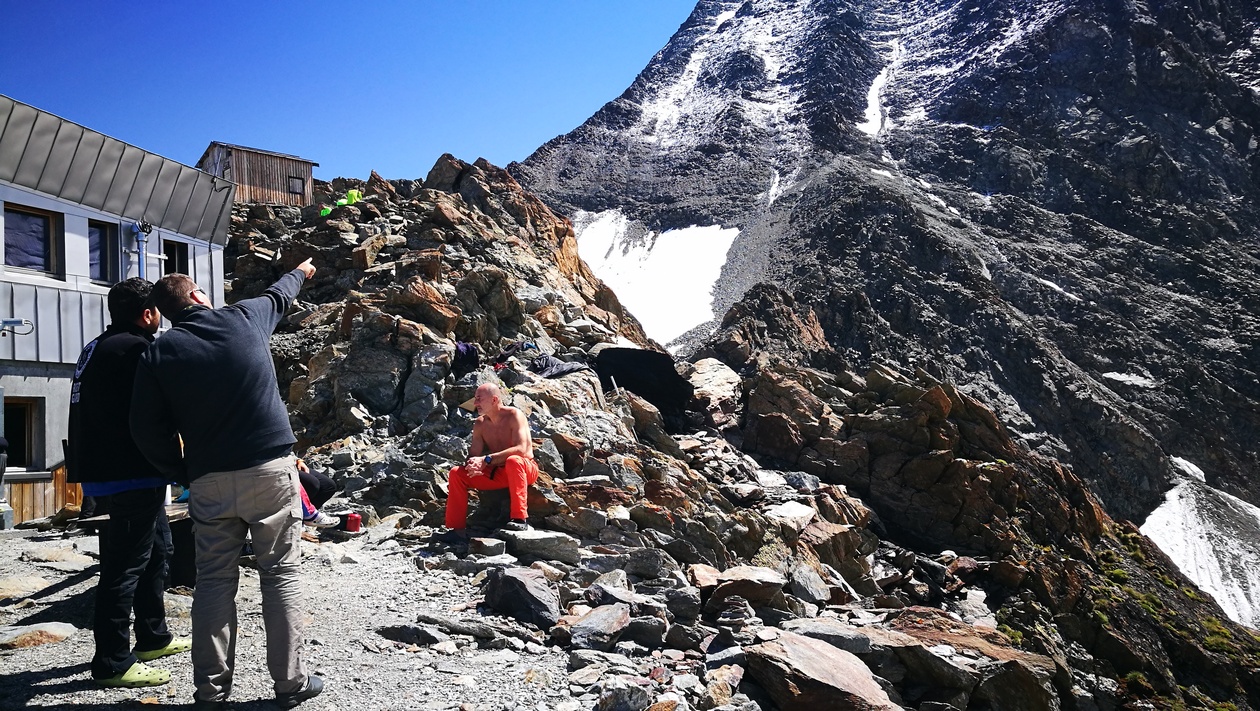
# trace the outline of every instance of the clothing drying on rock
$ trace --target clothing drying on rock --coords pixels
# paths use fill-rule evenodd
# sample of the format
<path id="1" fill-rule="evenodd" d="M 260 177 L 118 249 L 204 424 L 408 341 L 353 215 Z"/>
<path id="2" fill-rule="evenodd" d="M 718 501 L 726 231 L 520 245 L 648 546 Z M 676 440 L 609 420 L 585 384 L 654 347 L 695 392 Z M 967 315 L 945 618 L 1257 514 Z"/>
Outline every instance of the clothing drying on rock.
<path id="1" fill-rule="evenodd" d="M 544 378 L 556 378 L 574 372 L 591 369 L 586 364 L 578 362 L 566 362 L 547 354 L 541 354 L 530 360 L 528 367 L 530 371 Z"/>

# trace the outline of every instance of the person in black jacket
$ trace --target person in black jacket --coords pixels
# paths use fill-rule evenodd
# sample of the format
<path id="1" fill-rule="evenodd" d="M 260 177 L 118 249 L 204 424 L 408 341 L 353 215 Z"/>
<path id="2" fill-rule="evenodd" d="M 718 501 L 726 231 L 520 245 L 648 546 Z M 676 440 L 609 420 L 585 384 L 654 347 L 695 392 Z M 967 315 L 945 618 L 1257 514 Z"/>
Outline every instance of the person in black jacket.
<path id="1" fill-rule="evenodd" d="M 239 553 L 248 532 L 260 572 L 263 620 L 267 639 L 267 663 L 279 706 L 289 709 L 321 692 L 323 680 L 306 674 L 300 651 L 302 638 L 301 585 L 299 573 L 302 520 L 298 473 L 291 447 L 296 441 L 280 394 L 268 341 L 304 282 L 316 272 L 308 259 L 257 297 L 215 310 L 206 294 L 186 275 L 171 273 L 154 286 L 154 302 L 174 325 L 142 355 L 134 383 L 130 428 L 141 451 L 165 476 L 190 480 L 189 511 L 194 523 L 197 577 L 192 614 L 194 698 L 195 708 L 221 709 L 231 690 L 237 627 L 235 600 L 239 579 Z"/>
<path id="2" fill-rule="evenodd" d="M 107 299 L 112 324 L 106 331 L 86 345 L 79 358 L 72 381 L 68 436 L 67 469 L 69 480 L 81 484 L 84 494 L 96 498 L 99 512 L 110 514 L 101 534 L 99 579 L 96 589 L 94 619 L 95 652 L 91 666 L 92 677 L 101 685 L 134 687 L 169 683 L 170 672 L 143 663 L 191 649 L 191 639 L 174 637 L 166 626 L 164 592 L 171 549 L 171 536 L 164 506 L 167 480 L 140 454 L 128 427 L 137 361 L 153 339 L 161 318 L 150 300 L 152 284 L 136 277 L 111 287 Z M 130 642 L 133 610 L 136 647 L 133 652 Z"/>

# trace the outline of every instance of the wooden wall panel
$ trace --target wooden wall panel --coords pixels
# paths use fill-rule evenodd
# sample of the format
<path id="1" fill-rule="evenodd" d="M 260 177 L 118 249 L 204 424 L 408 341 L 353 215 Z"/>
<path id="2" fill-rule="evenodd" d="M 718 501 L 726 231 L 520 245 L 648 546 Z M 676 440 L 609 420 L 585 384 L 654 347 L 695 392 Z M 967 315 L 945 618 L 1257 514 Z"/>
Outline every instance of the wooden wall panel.
<path id="1" fill-rule="evenodd" d="M 53 480 L 9 482 L 5 484 L 5 495 L 10 505 L 14 510 L 14 524 L 54 515 L 66 505 L 82 505 L 82 491 L 80 485 L 67 482 L 64 466 L 60 466 L 54 473 Z"/>
<path id="2" fill-rule="evenodd" d="M 231 170 L 230 179 L 238 184 L 236 202 L 254 202 L 298 206 L 309 205 L 312 200 L 312 164 L 304 162 L 275 156 L 232 149 L 230 161 Z M 302 177 L 304 181 L 304 194 L 299 195 L 288 193 L 288 176 Z"/>

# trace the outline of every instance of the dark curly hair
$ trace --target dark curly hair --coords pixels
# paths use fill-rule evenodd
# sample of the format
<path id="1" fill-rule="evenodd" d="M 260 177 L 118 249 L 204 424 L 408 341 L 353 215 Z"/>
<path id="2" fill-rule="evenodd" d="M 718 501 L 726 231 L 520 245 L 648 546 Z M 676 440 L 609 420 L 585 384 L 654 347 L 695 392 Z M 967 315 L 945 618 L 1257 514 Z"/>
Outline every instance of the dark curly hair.
<path id="1" fill-rule="evenodd" d="M 155 307 L 152 298 L 153 285 L 144 279 L 133 277 L 118 283 L 113 286 L 108 293 L 107 302 L 112 324 L 118 325 L 130 324 L 139 319 L 145 310 Z"/>

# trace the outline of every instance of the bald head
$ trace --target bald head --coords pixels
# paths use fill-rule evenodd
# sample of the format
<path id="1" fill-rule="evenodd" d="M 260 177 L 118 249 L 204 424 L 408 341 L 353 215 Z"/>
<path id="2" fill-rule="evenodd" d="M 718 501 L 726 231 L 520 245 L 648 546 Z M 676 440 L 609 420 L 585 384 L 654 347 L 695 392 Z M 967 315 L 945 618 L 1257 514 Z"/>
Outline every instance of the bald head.
<path id="1" fill-rule="evenodd" d="M 484 383 L 477 388 L 474 400 L 474 405 L 479 413 L 493 417 L 502 406 L 502 392 L 496 384 L 492 383 Z"/>

